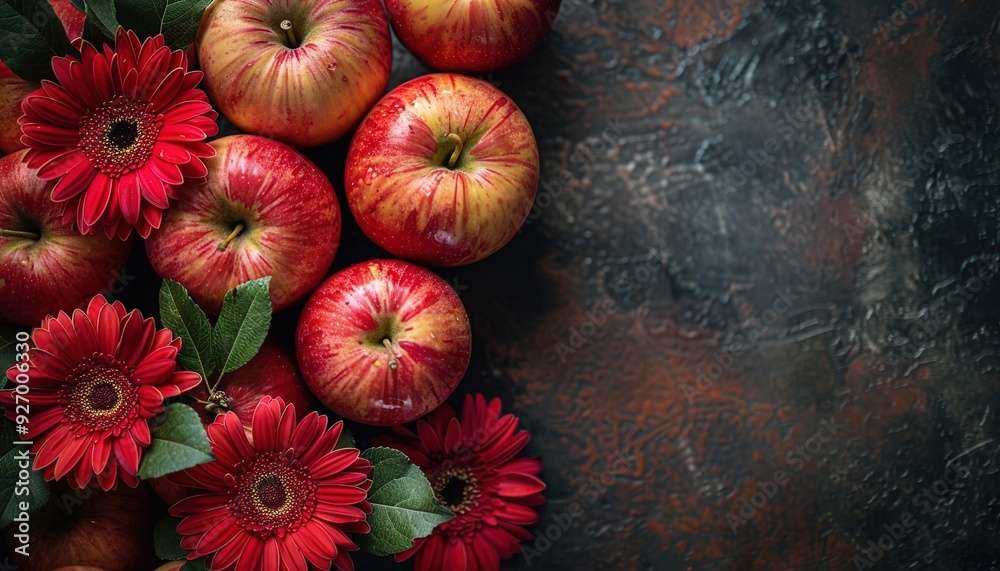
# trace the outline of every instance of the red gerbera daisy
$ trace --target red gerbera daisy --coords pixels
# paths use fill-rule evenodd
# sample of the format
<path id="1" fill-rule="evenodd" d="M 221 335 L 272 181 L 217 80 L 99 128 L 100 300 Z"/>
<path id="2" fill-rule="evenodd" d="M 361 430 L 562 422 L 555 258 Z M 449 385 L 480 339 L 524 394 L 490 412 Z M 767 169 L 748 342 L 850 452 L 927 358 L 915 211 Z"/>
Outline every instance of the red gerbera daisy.
<path id="1" fill-rule="evenodd" d="M 71 317 L 64 312 L 48 317 L 33 332 L 27 373 L 30 407 L 27 439 L 33 440 L 34 468 L 43 471 L 46 480 L 66 478 L 73 488 L 85 488 L 95 474 L 102 489 L 109 490 L 120 480 L 133 487 L 138 485 L 137 473 L 143 449 L 152 443 L 148 420 L 163 411 L 163 400 L 191 389 L 201 380 L 198 374 L 176 370 L 176 357 L 182 341 L 168 329 L 157 329 L 152 318 L 146 319 L 137 311 L 127 313 L 120 302 L 110 303 L 99 294 L 91 300 L 86 310 L 75 310 Z M 0 401 L 12 422 L 17 414 L 15 390 L 0 391 Z M 8 378 L 14 382 L 21 371 L 15 366 L 6 371 Z"/>
<path id="2" fill-rule="evenodd" d="M 436 527 L 430 536 L 416 540 L 414 547 L 397 555 L 395 560 L 402 561 L 415 555 L 416 571 L 497 571 L 501 559 L 508 559 L 521 552 L 521 542 L 533 536 L 524 528 L 538 522 L 538 515 L 533 507 L 542 504 L 545 484 L 537 477 L 543 467 L 537 458 L 515 458 L 530 440 L 527 432 L 518 430 L 518 419 L 513 415 L 501 415 L 501 400 L 494 399 L 488 403 L 483 395 L 467 395 L 460 420 L 447 403 L 416 423 L 416 433 L 400 427 L 393 427 L 396 435 L 374 440 L 375 445 L 398 448 L 423 470 L 433 487 L 440 503 L 455 512 L 456 517 Z"/>
<path id="3" fill-rule="evenodd" d="M 105 45 L 102 52 L 84 41 L 80 60 L 70 56 L 52 59 L 52 67 L 58 83 L 44 81 L 42 88 L 27 96 L 22 104 L 22 142 L 30 149 L 25 159 L 43 180 L 59 180 L 52 190 L 52 200 L 64 203 L 67 221 L 76 220 L 80 233 L 91 234 L 103 229 L 109 237 L 128 238 L 134 227 L 143 238 L 160 225 L 164 209 L 185 179 L 201 179 L 208 173 L 202 158 L 214 156 L 214 149 L 203 141 L 218 132 L 217 113 L 213 111 L 204 92 L 196 87 L 203 75 L 200 71 L 188 71 L 185 52 L 166 48 L 162 34 L 141 42 L 134 32 L 118 29 L 115 50 Z"/>
<path id="4" fill-rule="evenodd" d="M 327 429 L 327 418 L 312 412 L 297 423 L 294 405 L 286 405 L 281 399 L 264 396 L 254 410 L 250 439 L 234 411 L 219 417 L 206 429 L 216 460 L 168 476 L 177 484 L 206 491 L 177 502 L 170 510 L 171 515 L 185 517 L 176 530 L 183 536 L 181 547 L 190 551 L 189 559 L 210 555 L 208 566 L 216 571 L 233 567 L 238 571 L 270 571 L 330 569 L 331 563 L 344 570 L 354 570 L 349 552 L 358 549 L 347 533 L 368 533 L 366 514 L 372 510 L 365 497 L 371 485 L 371 465 L 354 449 L 333 450 L 342 432 L 342 421 Z"/>

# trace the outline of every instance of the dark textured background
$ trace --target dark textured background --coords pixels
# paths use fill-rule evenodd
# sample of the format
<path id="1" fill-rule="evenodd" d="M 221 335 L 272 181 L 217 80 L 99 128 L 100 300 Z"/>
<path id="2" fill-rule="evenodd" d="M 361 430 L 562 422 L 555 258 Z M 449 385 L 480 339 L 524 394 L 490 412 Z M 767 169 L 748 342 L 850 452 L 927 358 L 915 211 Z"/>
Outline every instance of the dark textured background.
<path id="1" fill-rule="evenodd" d="M 457 288 L 472 317 L 475 342 L 472 366 L 456 397 L 473 390 L 500 397 L 533 434 L 530 452 L 541 456 L 549 489 L 538 532 L 558 539 L 535 541 L 531 558 L 517 557 L 505 569 L 579 570 L 1000 569 L 1000 506 L 998 502 L 1000 294 L 1000 124 L 1000 6 L 996 1 L 734 0 L 565 0 L 554 34 L 516 70 L 487 78 L 515 98 L 533 124 L 542 154 L 542 183 L 536 209 L 521 234 L 501 252 L 479 264 L 440 272 Z M 123 298 L 153 315 L 158 284 L 137 247 Z M 384 254 L 371 245 L 348 217 L 334 270 Z M 342 195 L 345 142 L 306 152 L 327 172 Z M 397 44 L 392 85 L 426 72 Z M 902 532 L 869 568 L 857 557 L 887 532 L 885 525 Z M 278 334 L 290 341 L 300 304 L 275 318 Z M 756 500 L 761 507 L 740 520 L 741 500 Z M 752 495 L 780 472 L 771 497 Z M 359 569 L 380 567 L 374 558 L 357 557 Z"/>
<path id="2" fill-rule="evenodd" d="M 539 557 L 517 559 L 507 569 L 761 569 L 1000 569 L 999 402 L 1000 294 L 1000 153 L 1000 6 L 995 0 L 823 1 L 565 0 L 554 34 L 521 68 L 490 78 L 516 99 L 532 122 L 543 155 L 538 209 L 520 236 L 499 254 L 477 265 L 442 273 L 457 284 L 474 322 L 475 357 L 461 392 L 476 390 L 502 397 L 507 409 L 521 415 L 545 464 L 549 495 L 538 532 L 578 515 L 555 542 L 538 541 Z M 788 482 L 736 531 L 726 518 L 781 469 Z M 906 523 L 900 538 L 869 568 L 856 558 L 891 527 Z M 423 71 L 398 50 L 394 77 L 401 81 Z M 352 251 L 350 229 L 338 264 L 363 259 L 371 250 Z M 825 418 L 836 427 L 832 437 L 821 428 Z"/>

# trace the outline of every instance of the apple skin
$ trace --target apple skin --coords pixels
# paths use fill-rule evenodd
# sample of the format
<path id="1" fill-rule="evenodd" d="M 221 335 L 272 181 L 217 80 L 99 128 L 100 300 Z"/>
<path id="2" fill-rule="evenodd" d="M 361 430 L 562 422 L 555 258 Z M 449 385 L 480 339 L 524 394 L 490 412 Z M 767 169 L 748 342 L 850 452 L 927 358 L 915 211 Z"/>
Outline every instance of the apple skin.
<path id="1" fill-rule="evenodd" d="M 253 413 L 261 397 L 265 395 L 282 398 L 285 403 L 294 405 L 300 418 L 309 412 L 318 409 L 318 404 L 305 385 L 299 372 L 295 355 L 268 337 L 259 351 L 245 366 L 223 376 L 218 389 L 233 401 L 230 410 L 234 412 L 242 422 L 248 437 L 252 438 L 252 421 Z M 167 476 L 148 480 L 152 488 L 169 506 L 197 491 L 172 483 Z M 193 406 L 206 426 L 215 420 L 216 414 L 207 412 L 206 405 L 193 402 Z M 208 399 L 207 388 L 202 384 L 186 394 L 203 401 Z"/>
<path id="2" fill-rule="evenodd" d="M 205 75 L 203 84 L 217 108 L 241 130 L 271 137 L 302 147 L 329 143 L 350 131 L 383 93 L 388 82 L 392 54 L 389 26 L 380 0 L 215 0 L 204 13 L 196 41 L 200 66 Z M 290 47 L 286 32 L 279 27 L 283 20 L 291 20 L 298 47 Z"/>
<path id="3" fill-rule="evenodd" d="M 14 537 L 16 525 L 8 528 L 5 535 L 11 560 L 19 571 L 50 571 L 61 567 L 96 568 L 108 571 L 130 571 L 153 568 L 157 563 L 153 553 L 154 497 L 148 486 L 142 483 L 136 489 L 121 485 L 115 490 L 107 492 L 92 489 L 72 490 L 61 483 L 50 483 L 50 501 L 36 512 L 30 515 L 30 545 L 28 558 L 12 551 L 19 544 Z"/>
<path id="4" fill-rule="evenodd" d="M 64 223 L 60 205 L 50 200 L 54 181 L 41 181 L 23 161 L 26 149 L 0 159 L 0 229 L 40 233 L 40 240 L 0 236 L 0 320 L 25 325 L 36 325 L 47 315 L 75 309 L 90 300 L 94 295 L 114 288 L 130 252 L 131 240 L 112 240 L 103 235 L 81 236 L 68 220 Z"/>
<path id="5" fill-rule="evenodd" d="M 451 394 L 465 373 L 471 357 L 471 329 L 466 311 L 454 290 L 441 278 L 420 266 L 399 260 L 372 260 L 352 266 L 333 275 L 311 296 L 300 316 L 296 337 L 296 351 L 301 371 L 308 387 L 324 405 L 345 418 L 370 425 L 389 426 L 409 422 L 433 410 Z M 393 347 L 392 355 L 383 343 L 388 338 Z M 393 355 L 399 364 L 394 370 L 389 365 Z"/>
<path id="6" fill-rule="evenodd" d="M 466 0 L 459 2 L 440 0 L 384 0 L 391 25 L 399 39 L 421 62 L 435 70 L 482 74 L 504 70 L 522 61 L 537 48 L 551 29 L 562 0 Z"/>
<path id="7" fill-rule="evenodd" d="M 218 315 L 226 292 L 247 281 L 271 275 L 270 291 L 274 312 L 280 311 L 307 295 L 325 277 L 337 250 L 341 228 L 340 208 L 332 185 L 323 173 L 297 150 L 280 142 L 252 135 L 232 135 L 211 142 L 218 154 L 206 160 L 208 175 L 205 184 L 185 186 L 179 199 L 168 211 L 160 227 L 146 241 L 146 250 L 151 265 L 160 276 L 181 283 L 208 314 Z M 218 249 L 241 220 L 246 228 L 223 250 Z"/>
<path id="8" fill-rule="evenodd" d="M 419 260 L 438 266 L 458 266 L 481 260 L 499 249 L 514 237 L 530 212 L 537 190 L 539 175 L 538 147 L 527 119 L 511 99 L 487 82 L 456 74 L 431 74 L 414 79 L 389 92 L 364 119 L 350 145 L 345 170 L 345 190 L 351 211 L 365 235 L 396 257 Z M 455 144 L 445 137 L 450 133 L 458 135 L 464 143 L 454 168 L 447 168 Z"/>
<path id="9" fill-rule="evenodd" d="M 20 126 L 17 121 L 22 115 L 21 104 L 25 96 L 40 88 L 40 83 L 33 82 L 22 79 L 15 75 L 7 66 L 0 62 L 0 150 L 4 153 L 10 153 L 26 147 L 20 142 L 21 134 Z M 79 10 L 73 5 L 71 0 L 49 0 L 56 14 L 62 23 L 68 37 L 72 40 L 78 38 L 82 35 L 85 17 L 85 13 Z"/>

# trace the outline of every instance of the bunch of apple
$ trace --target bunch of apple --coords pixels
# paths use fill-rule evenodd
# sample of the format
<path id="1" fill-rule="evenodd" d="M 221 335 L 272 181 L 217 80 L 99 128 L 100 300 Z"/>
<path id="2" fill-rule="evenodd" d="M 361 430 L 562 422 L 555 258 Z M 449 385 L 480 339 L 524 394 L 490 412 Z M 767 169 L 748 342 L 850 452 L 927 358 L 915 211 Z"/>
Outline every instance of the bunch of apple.
<path id="1" fill-rule="evenodd" d="M 383 0 L 213 0 L 201 16 L 192 52 L 205 75 L 202 84 L 215 108 L 243 133 L 215 139 L 205 182 L 187 185 L 144 244 L 149 263 L 159 276 L 181 284 L 208 316 L 218 315 L 225 293 L 250 280 L 271 276 L 269 294 L 276 313 L 308 298 L 298 320 L 294 357 L 271 340 L 251 363 L 225 379 L 219 400 L 205 412 L 204 421 L 228 409 L 247 419 L 258 399 L 266 393 L 315 410 L 314 398 L 346 419 L 377 426 L 401 425 L 428 413 L 448 398 L 465 374 L 471 355 L 471 324 L 459 297 L 443 279 L 419 264 L 448 268 L 480 261 L 502 248 L 522 226 L 535 198 L 539 174 L 538 150 L 529 122 L 512 99 L 491 84 L 462 73 L 485 74 L 514 67 L 539 45 L 557 14 L 561 0 Z M 132 242 L 80 235 L 55 201 L 45 199 L 51 188 L 24 164 L 16 121 L 21 99 L 39 85 L 17 77 L 0 64 L 0 151 L 11 154 L 0 159 L 0 321 L 30 326 L 61 310 L 69 311 L 97 293 L 118 293 L 117 273 L 128 256 Z M 397 259 L 369 260 L 328 276 L 340 243 L 342 215 L 333 183 L 298 148 L 323 146 L 353 133 L 346 159 L 344 190 L 351 213 L 366 237 Z M 439 72 L 417 77 L 386 93 L 392 56 L 390 27 L 421 62 Z M 83 34 L 84 15 L 67 0 L 51 0 L 71 39 Z"/>

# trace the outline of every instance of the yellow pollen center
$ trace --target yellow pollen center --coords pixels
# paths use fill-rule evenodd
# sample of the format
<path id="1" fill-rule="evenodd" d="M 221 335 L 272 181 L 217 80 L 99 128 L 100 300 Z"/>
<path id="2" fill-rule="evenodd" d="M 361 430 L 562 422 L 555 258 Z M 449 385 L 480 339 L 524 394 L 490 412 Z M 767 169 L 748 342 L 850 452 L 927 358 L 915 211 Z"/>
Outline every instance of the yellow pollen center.
<path id="1" fill-rule="evenodd" d="M 289 506 L 288 497 L 285 486 L 280 477 L 270 474 L 259 479 L 255 487 L 254 502 L 257 507 L 274 515 L 281 515 L 288 512 Z"/>
<path id="2" fill-rule="evenodd" d="M 469 469 L 463 468 L 456 468 L 437 474 L 432 479 L 432 485 L 437 499 L 443 506 L 447 507 L 459 515 L 463 515 L 473 509 L 476 505 L 476 501 L 479 497 L 478 481 Z"/>
<path id="3" fill-rule="evenodd" d="M 65 405 L 65 419 L 93 430 L 111 430 L 117 432 L 131 425 L 137 415 L 138 405 L 138 390 L 123 363 L 103 355 L 97 355 L 81 364 L 68 376 L 59 400 Z"/>
<path id="4" fill-rule="evenodd" d="M 151 105 L 140 100 L 133 100 L 124 96 L 119 96 L 90 111 L 81 118 L 79 148 L 99 171 L 109 177 L 116 178 L 142 167 L 151 155 L 163 122 L 163 114 L 157 114 Z"/>
<path id="5" fill-rule="evenodd" d="M 317 484 L 311 479 L 308 472 L 298 461 L 278 452 L 259 453 L 255 458 L 243 462 L 237 466 L 233 474 L 234 495 L 230 507 L 239 524 L 262 537 L 273 535 L 283 536 L 311 519 L 316 503 Z"/>

